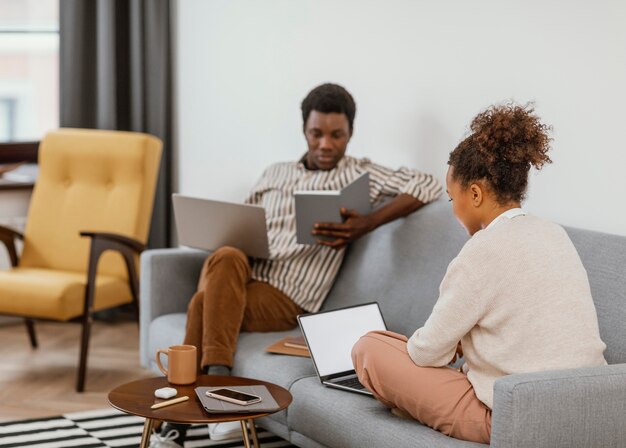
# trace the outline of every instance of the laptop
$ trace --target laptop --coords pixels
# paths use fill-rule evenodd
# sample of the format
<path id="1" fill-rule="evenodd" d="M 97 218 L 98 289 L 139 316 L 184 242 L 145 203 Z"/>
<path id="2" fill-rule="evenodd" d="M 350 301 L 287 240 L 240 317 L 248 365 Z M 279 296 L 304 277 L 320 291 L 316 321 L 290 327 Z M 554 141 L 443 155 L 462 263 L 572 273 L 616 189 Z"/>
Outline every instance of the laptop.
<path id="1" fill-rule="evenodd" d="M 230 246 L 240 249 L 248 256 L 258 258 L 269 258 L 269 246 L 264 207 L 246 204 L 232 203 L 173 194 L 172 197 L 176 224 L 180 244 L 191 247 L 209 250 L 214 250 L 224 246 Z"/>
<path id="2" fill-rule="evenodd" d="M 352 348 L 359 338 L 370 331 L 387 329 L 381 312 L 377 302 L 328 311 L 302 315 L 298 316 L 298 321 L 311 355 L 318 377 L 323 385 L 330 387 L 368 395 L 372 395 L 359 381 L 353 366 L 351 355 Z"/>

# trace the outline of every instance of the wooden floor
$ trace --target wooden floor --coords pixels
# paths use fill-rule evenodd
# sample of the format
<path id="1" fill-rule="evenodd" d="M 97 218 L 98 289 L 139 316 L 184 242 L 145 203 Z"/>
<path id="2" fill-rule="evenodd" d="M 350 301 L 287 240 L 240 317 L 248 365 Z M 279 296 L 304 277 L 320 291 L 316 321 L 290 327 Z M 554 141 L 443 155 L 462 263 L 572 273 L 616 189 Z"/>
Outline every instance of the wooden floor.
<path id="1" fill-rule="evenodd" d="M 40 348 L 31 349 L 24 324 L 0 326 L 0 421 L 5 421 L 52 416 L 64 413 L 109 408 L 107 397 L 109 390 L 123 383 L 156 375 L 139 365 L 139 340 L 137 323 L 127 319 L 118 319 L 110 322 L 94 321 L 89 353 L 85 392 L 79 394 L 75 390 L 81 325 L 77 324 L 45 323 L 35 323 Z"/>

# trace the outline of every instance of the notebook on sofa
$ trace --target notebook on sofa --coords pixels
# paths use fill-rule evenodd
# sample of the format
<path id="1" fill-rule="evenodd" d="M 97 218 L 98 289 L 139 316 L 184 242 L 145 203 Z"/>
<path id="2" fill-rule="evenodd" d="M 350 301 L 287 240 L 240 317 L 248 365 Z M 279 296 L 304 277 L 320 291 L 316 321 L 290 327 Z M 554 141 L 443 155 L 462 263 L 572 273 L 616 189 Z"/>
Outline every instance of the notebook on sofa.
<path id="1" fill-rule="evenodd" d="M 270 353 L 294 356 L 307 357 L 311 358 L 304 336 L 287 336 L 277 341 L 266 348 L 266 352 Z"/>

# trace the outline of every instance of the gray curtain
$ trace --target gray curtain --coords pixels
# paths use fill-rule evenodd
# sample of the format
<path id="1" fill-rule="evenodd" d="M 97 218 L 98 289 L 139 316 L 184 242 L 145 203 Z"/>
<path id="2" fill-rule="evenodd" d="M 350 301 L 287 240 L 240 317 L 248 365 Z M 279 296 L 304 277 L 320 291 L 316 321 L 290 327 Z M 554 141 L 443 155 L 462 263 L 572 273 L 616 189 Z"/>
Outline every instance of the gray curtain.
<path id="1" fill-rule="evenodd" d="M 149 247 L 166 247 L 170 245 L 171 187 L 172 94 L 171 43 L 170 13 L 172 8 L 169 0 L 60 0 L 60 123 L 62 127 L 90 128 L 147 132 L 163 140 L 163 153 L 149 239 Z"/>

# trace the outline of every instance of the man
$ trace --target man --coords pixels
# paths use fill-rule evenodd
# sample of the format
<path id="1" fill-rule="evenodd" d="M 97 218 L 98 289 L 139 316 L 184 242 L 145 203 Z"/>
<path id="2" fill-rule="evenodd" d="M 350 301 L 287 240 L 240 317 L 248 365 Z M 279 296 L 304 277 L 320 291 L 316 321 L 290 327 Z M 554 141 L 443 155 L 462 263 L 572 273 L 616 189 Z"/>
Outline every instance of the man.
<path id="1" fill-rule="evenodd" d="M 201 272 L 198 290 L 191 300 L 188 309 L 185 343 L 198 347 L 200 369 L 211 375 L 229 375 L 240 331 L 280 331 L 292 329 L 297 325 L 297 314 L 319 311 L 339 269 L 348 244 L 383 224 L 412 213 L 441 194 L 441 184 L 430 175 L 405 168 L 394 170 L 374 164 L 367 159 L 358 159 L 344 155 L 353 133 L 353 124 L 356 108 L 353 98 L 343 87 L 333 84 L 324 84 L 312 90 L 302 102 L 303 130 L 309 149 L 299 162 L 276 163 L 266 170 L 245 202 L 265 207 L 270 247 L 270 259 L 256 259 L 251 263 L 243 252 L 231 247 L 220 248 L 208 257 Z M 312 231 L 314 235 L 327 237 L 319 240 L 317 245 L 301 245 L 296 242 L 294 190 L 339 190 L 366 171 L 370 173 L 370 199 L 375 208 L 369 215 L 362 215 L 350 210 L 341 210 L 344 221 L 340 223 L 318 223 Z M 211 439 L 222 439 L 240 435 L 240 425 L 236 422 L 210 425 Z"/>

